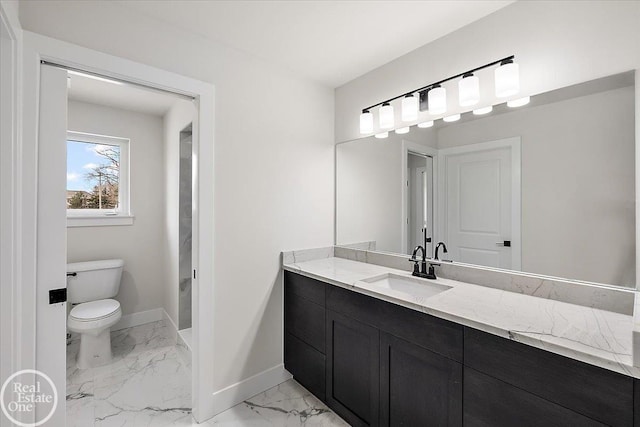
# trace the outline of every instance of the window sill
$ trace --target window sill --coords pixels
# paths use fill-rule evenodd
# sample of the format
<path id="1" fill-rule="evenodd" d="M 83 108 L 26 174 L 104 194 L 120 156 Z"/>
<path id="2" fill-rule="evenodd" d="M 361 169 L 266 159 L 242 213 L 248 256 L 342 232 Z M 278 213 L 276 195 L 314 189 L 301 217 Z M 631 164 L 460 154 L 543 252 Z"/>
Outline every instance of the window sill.
<path id="1" fill-rule="evenodd" d="M 134 221 L 134 215 L 119 215 L 107 216 L 101 215 L 103 216 L 67 216 L 67 228 L 80 227 L 114 226 L 124 226 L 133 225 Z"/>

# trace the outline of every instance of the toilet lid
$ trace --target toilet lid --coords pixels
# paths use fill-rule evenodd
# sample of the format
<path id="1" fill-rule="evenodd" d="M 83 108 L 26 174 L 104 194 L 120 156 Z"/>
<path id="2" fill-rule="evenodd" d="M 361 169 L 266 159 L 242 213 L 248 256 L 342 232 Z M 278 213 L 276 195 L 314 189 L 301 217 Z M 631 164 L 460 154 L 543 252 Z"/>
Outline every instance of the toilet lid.
<path id="1" fill-rule="evenodd" d="M 117 300 L 111 299 L 103 299 L 79 304 L 72 309 L 69 315 L 76 320 L 83 321 L 89 321 L 98 320 L 109 316 L 119 310 L 120 304 Z"/>

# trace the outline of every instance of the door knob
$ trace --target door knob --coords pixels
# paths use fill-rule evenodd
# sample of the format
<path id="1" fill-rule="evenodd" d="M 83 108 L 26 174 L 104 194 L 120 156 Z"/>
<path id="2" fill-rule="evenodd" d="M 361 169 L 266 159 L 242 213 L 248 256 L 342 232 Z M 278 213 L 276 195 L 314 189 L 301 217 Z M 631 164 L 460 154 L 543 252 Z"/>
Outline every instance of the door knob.
<path id="1" fill-rule="evenodd" d="M 499 246 L 507 247 L 511 247 L 511 241 L 509 240 L 505 240 L 501 242 L 496 242 L 496 245 Z"/>

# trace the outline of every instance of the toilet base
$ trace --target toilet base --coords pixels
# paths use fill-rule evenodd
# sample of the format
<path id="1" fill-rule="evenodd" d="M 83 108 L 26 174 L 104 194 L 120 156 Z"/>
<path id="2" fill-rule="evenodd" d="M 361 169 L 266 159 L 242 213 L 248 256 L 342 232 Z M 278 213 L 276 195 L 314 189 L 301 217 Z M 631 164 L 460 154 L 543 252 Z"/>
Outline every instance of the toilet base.
<path id="1" fill-rule="evenodd" d="M 112 355 L 110 335 L 110 328 L 105 328 L 103 331 L 96 335 L 93 334 L 81 333 L 80 340 L 80 346 L 77 359 L 77 367 L 80 369 L 84 369 L 93 368 L 109 364 L 112 360 Z"/>

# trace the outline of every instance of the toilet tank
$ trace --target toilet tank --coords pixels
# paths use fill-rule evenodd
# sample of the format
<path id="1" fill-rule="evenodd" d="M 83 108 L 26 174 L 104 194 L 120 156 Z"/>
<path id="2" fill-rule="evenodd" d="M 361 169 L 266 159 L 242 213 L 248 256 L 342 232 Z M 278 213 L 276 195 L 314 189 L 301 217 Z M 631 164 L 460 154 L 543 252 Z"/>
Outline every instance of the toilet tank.
<path id="1" fill-rule="evenodd" d="M 73 304 L 104 299 L 112 298 L 116 296 L 119 289 L 124 263 L 122 259 L 110 259 L 84 262 L 72 263 L 67 264 L 67 296 L 68 302 Z"/>

